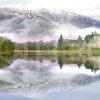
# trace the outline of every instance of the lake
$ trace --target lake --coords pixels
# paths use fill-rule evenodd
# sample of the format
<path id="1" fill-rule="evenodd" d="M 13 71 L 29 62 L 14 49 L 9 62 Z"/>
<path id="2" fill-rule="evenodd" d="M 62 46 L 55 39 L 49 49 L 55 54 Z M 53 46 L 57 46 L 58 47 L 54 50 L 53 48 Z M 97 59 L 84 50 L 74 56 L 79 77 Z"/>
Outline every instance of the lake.
<path id="1" fill-rule="evenodd" d="M 96 56 L 79 55 L 75 56 L 61 55 L 38 55 L 30 53 L 23 53 L 19 54 L 15 53 L 17 54 L 7 55 L 0 55 L 0 93 L 15 95 L 29 97 L 34 98 L 38 98 L 39 95 L 42 96 L 42 94 L 54 93 L 58 92 L 63 93 L 64 91 L 68 91 L 77 89 L 85 87 L 89 85 L 90 89 L 91 88 L 91 84 L 94 84 L 94 86 L 98 86 L 100 85 L 99 81 L 100 83 L 100 57 L 98 56 L 94 57 Z M 98 83 L 98 85 L 97 84 L 94 83 Z"/>

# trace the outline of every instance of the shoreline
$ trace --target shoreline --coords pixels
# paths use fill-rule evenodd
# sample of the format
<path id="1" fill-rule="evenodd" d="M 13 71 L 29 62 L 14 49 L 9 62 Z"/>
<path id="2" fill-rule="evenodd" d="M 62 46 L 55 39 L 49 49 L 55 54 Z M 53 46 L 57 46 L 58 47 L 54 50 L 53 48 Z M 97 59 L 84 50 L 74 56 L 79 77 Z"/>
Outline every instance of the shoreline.
<path id="1" fill-rule="evenodd" d="M 43 55 L 41 54 L 46 55 L 44 54 L 49 55 L 63 55 L 74 56 L 83 55 L 87 55 L 92 56 L 90 55 L 95 56 L 100 56 L 100 49 L 96 48 L 98 49 L 95 48 L 90 49 L 89 50 L 87 49 L 88 50 L 81 49 L 76 49 L 62 50 L 18 50 L 10 51 L 12 50 L 0 51 L 1 56 L 2 55 L 4 54 L 8 54 L 21 53 L 29 53 L 39 55 Z"/>

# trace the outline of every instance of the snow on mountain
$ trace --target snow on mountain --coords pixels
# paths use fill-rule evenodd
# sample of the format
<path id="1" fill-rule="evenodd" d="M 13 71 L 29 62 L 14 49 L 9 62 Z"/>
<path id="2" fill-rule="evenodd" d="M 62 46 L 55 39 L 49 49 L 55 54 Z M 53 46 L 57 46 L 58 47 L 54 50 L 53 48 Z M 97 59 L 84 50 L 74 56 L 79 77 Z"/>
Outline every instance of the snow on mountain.
<path id="1" fill-rule="evenodd" d="M 75 13 L 63 11 L 59 12 L 60 13 L 50 11 L 45 9 L 39 10 L 23 10 L 8 8 L 1 8 L 0 11 L 0 35 L 9 37 L 10 36 L 10 40 L 11 38 L 14 42 L 13 38 L 16 37 L 16 41 L 21 38 L 18 37 L 21 37 L 22 39 L 22 41 L 29 41 L 38 40 L 46 38 L 49 40 L 51 38 L 55 36 L 55 31 L 56 33 L 57 35 L 57 31 L 55 29 L 59 30 L 59 26 L 62 26 L 63 23 L 66 27 L 67 30 L 68 29 L 67 26 L 70 25 L 70 29 L 71 29 L 71 25 L 73 28 L 73 26 L 75 27 L 74 30 L 78 28 L 79 29 L 83 29 L 92 27 L 100 29 L 100 21 L 98 21 L 92 18 L 85 16 L 80 15 Z M 8 33 L 11 34 L 8 36 L 8 34 Z M 67 31 L 66 33 L 68 33 Z"/>

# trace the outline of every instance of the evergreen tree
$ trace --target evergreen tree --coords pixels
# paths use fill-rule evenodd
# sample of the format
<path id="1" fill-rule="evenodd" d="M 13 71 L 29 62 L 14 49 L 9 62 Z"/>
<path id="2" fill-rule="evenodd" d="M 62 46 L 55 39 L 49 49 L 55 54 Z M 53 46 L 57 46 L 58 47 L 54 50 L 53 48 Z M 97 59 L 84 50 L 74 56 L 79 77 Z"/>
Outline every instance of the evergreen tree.
<path id="1" fill-rule="evenodd" d="M 82 37 L 80 35 L 77 40 L 79 42 L 79 46 L 82 46 L 83 42 Z"/>
<path id="2" fill-rule="evenodd" d="M 86 35 L 85 40 L 86 43 L 88 44 L 91 40 L 92 38 L 93 40 L 93 34 L 91 35 Z"/>
<path id="3" fill-rule="evenodd" d="M 82 38 L 79 34 L 78 40 L 77 38 L 78 41 L 82 41 Z"/>
<path id="4" fill-rule="evenodd" d="M 62 34 L 58 40 L 58 46 L 56 47 L 60 50 L 63 50 L 64 49 L 63 46 L 64 40 Z"/>

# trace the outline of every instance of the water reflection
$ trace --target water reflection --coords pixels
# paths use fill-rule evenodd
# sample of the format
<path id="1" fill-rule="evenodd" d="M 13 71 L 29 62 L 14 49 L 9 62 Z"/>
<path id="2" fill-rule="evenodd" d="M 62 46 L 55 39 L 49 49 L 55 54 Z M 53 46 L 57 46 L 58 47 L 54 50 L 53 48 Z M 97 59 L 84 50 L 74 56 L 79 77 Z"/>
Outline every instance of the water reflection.
<path id="1" fill-rule="evenodd" d="M 96 72 L 98 69 L 99 71 L 100 65 L 100 57 L 88 57 L 88 58 L 85 56 L 83 56 L 79 57 L 81 56 L 77 56 L 73 57 L 75 56 L 60 55 L 43 55 L 29 54 L 27 55 L 23 54 L 25 55 L 21 54 L 13 54 L 15 55 L 11 54 L 13 55 L 9 54 L 11 55 L 0 55 L 0 68 L 6 67 L 11 64 L 11 61 L 14 60 L 21 58 L 20 59 L 32 60 L 41 62 L 41 63 L 46 60 L 47 61 L 52 62 L 50 63 L 57 62 L 59 64 L 59 68 L 62 69 L 63 67 L 63 65 L 72 64 L 78 64 L 76 65 L 80 68 L 82 65 L 82 64 L 84 65 L 86 69 L 90 69 L 91 71 Z"/>
<path id="2" fill-rule="evenodd" d="M 0 57 L 0 68 L 6 67 L 6 66 L 10 65 L 11 62 L 9 61 L 11 61 L 13 57 L 13 53 L 9 54 L 1 54 Z"/>
<path id="3" fill-rule="evenodd" d="M 76 65 L 80 68 L 82 65 L 83 63 L 86 69 L 90 69 L 91 71 L 95 72 L 100 69 L 100 57 L 90 57 L 88 58 L 84 56 L 80 57 L 79 56 L 75 57 L 71 56 L 73 57 L 69 57 L 65 55 L 58 55 L 57 58 L 58 59 L 58 63 L 61 69 L 63 68 L 63 65 L 70 64 L 78 64 Z M 98 63 L 97 61 L 98 59 Z"/>
<path id="4" fill-rule="evenodd" d="M 100 80 L 100 69 L 99 71 L 100 65 L 100 57 L 88 57 L 88 58 L 85 56 L 78 56 L 72 57 L 74 56 L 58 55 L 39 55 L 27 54 L 29 55 L 21 54 L 16 54 L 12 56 L 7 58 L 7 56 L 1 56 L 0 68 L 1 67 L 3 68 L 1 69 L 0 70 L 0 91 L 7 92 L 22 94 L 27 95 L 25 94 L 32 95 L 33 93 L 40 92 L 44 92 L 60 90 L 65 90 L 71 88 L 82 86 L 96 81 Z M 4 62 L 1 61 L 6 61 Z"/>
<path id="5" fill-rule="evenodd" d="M 57 55 L 58 63 L 59 65 L 61 69 L 62 69 L 64 62 L 63 58 L 64 60 L 63 55 L 59 55 L 58 57 Z"/>

